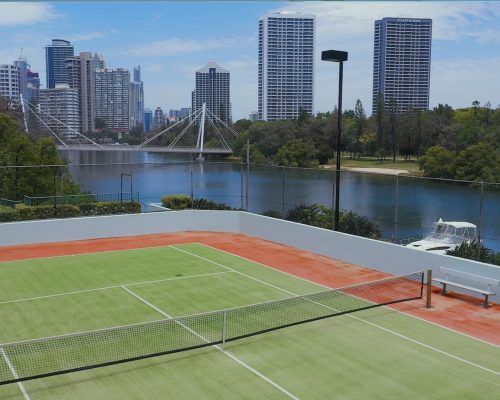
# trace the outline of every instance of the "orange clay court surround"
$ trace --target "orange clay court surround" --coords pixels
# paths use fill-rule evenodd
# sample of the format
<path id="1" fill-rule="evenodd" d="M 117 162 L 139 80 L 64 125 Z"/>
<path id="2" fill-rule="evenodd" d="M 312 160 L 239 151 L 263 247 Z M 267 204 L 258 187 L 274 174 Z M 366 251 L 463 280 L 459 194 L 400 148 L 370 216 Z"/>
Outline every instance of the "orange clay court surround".
<path id="1" fill-rule="evenodd" d="M 55 256 L 90 253 L 115 250 L 133 249 L 185 243 L 202 243 L 291 274 L 332 288 L 374 280 L 386 277 L 385 273 L 272 242 L 240 234 L 204 232 L 185 232 L 179 233 L 147 235 L 41 244 L 0 247 L 0 261 L 7 261 Z M 410 302 L 392 306 L 401 311 L 494 344 L 500 346 L 500 305 L 494 304 L 486 310 L 481 305 L 482 300 L 467 296 L 452 293 L 446 296 L 433 295 L 433 307 L 429 309 L 424 308 L 422 303 Z M 434 292 L 439 294 L 439 289 L 435 288 Z"/>

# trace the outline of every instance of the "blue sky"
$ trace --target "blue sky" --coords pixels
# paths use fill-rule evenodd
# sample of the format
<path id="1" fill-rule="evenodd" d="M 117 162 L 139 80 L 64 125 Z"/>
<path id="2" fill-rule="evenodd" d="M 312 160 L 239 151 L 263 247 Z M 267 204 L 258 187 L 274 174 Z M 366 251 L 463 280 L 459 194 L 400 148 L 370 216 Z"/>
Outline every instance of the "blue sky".
<path id="1" fill-rule="evenodd" d="M 166 109 L 190 106 L 190 94 L 194 84 L 194 71 L 209 61 L 216 61 L 231 71 L 231 97 L 234 119 L 243 118 L 257 108 L 257 29 L 259 17 L 267 12 L 279 10 L 289 10 L 315 14 L 317 18 L 316 48 L 315 111 L 324 111 L 332 108 L 335 102 L 337 68 L 334 64 L 319 61 L 321 50 L 332 48 L 348 50 L 350 59 L 345 66 L 344 106 L 352 109 L 357 98 L 361 99 L 369 114 L 371 107 L 373 41 L 373 21 L 385 16 L 426 17 L 433 19 L 433 36 L 431 86 L 431 106 L 441 103 L 447 103 L 455 107 L 467 106 L 476 99 L 483 103 L 489 100 L 494 107 L 500 105 L 500 3 L 492 2 L 271 2 L 264 1 L 252 2 L 61 2 L 48 3 L 0 3 L 0 63 L 10 63 L 19 55 L 21 47 L 34 69 L 41 73 L 43 86 L 45 82 L 44 47 L 53 37 L 72 40 L 76 51 L 90 51 L 102 53 L 109 66 L 131 68 L 139 64 L 142 66 L 146 105 L 151 108 L 161 106 Z"/>

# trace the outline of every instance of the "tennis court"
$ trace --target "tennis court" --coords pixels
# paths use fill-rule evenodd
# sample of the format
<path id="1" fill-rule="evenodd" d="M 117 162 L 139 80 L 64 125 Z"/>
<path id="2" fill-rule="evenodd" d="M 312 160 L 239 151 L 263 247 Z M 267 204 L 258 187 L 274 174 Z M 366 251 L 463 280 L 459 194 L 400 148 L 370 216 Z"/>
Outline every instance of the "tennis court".
<path id="1" fill-rule="evenodd" d="M 316 284 L 202 244 L 194 243 L 0 263 L 0 380 L 47 373 L 95 363 L 131 358 L 139 360 L 0 386 L 0 399 L 242 399 L 304 399 L 429 398 L 491 399 L 500 392 L 500 348 L 496 346 L 398 312 L 389 307 L 377 307 L 329 318 L 333 314 L 395 300 L 410 298 L 420 290 L 417 276 L 401 283 L 392 280 L 333 292 Z M 143 356 L 163 352 L 172 353 L 149 358 Z M 424 300 L 411 300 L 419 308 Z M 177 352 L 186 346 L 194 349 Z M 298 324 L 307 318 L 315 320 Z"/>

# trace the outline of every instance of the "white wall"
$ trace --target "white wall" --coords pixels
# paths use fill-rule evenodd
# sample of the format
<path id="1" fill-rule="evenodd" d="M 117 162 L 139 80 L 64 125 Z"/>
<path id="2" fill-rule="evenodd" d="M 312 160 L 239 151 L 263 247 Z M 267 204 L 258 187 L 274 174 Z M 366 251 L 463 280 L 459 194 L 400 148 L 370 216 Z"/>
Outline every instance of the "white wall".
<path id="1" fill-rule="evenodd" d="M 239 216 L 237 212 L 226 211 L 212 212 L 194 210 L 173 212 L 171 211 L 140 214 L 136 214 L 60 219 L 6 223 L 0 224 L 0 246 L 77 240 L 150 234 L 187 231 L 198 231 L 239 232 Z"/>
<path id="2" fill-rule="evenodd" d="M 258 215 L 241 212 L 240 221 L 240 232 L 249 235 L 288 245 L 362 266 L 372 268 L 393 274 L 403 274 L 431 268 L 434 276 L 443 276 L 439 271 L 440 267 L 450 268 L 500 280 L 500 267 L 494 265 L 443 255 L 439 255 L 412 249 L 389 243 L 346 234 Z M 497 287 L 497 295 L 491 299 L 500 300 L 500 291 Z M 472 291 L 467 293 L 473 295 Z"/>
<path id="3" fill-rule="evenodd" d="M 288 245 L 362 266 L 372 268 L 393 274 L 403 274 L 431 268 L 435 276 L 440 276 L 439 267 L 445 267 L 460 270 L 500 280 L 500 267 L 492 265 L 458 258 L 427 253 L 384 242 L 331 231 L 323 229 L 244 212 L 230 211 L 210 211 L 188 210 L 159 212 L 144 214 L 75 218 L 69 219 L 34 221 L 0 224 L 0 246 L 35 243 L 67 241 L 100 238 L 187 231 L 206 231 L 240 233 Z M 500 292 L 492 300 L 500 301 Z"/>

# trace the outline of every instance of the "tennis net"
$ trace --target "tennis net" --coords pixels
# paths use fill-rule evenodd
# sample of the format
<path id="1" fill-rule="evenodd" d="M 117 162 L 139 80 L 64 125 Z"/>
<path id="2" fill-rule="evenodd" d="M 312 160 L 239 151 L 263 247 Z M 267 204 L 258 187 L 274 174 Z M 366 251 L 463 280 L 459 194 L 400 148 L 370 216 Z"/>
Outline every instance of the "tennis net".
<path id="1" fill-rule="evenodd" d="M 387 278 L 381 280 L 251 305 L 182 317 L 85 332 L 24 341 L 0 345 L 0 385 L 12 383 L 100 367 L 209 346 L 220 346 L 228 342 L 304 323 L 381 306 L 422 298 L 424 287 L 424 272 L 417 272 L 407 275 Z"/>

